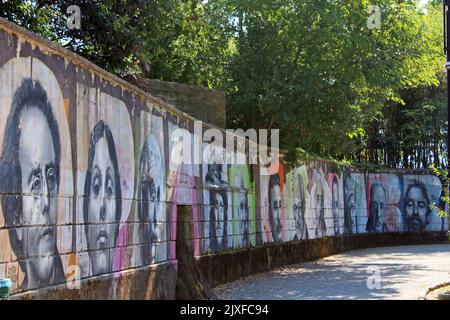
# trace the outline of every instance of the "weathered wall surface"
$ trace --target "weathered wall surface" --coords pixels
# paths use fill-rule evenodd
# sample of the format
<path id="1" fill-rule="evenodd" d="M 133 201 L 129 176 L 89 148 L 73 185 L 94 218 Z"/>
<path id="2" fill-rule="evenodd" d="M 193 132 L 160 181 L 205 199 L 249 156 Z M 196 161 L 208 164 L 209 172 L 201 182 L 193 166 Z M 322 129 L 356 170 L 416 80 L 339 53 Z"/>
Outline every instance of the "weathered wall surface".
<path id="1" fill-rule="evenodd" d="M 194 86 L 186 85 L 178 83 L 162 81 L 154 79 L 145 79 L 141 85 L 144 90 L 153 95 L 175 106 L 182 111 L 196 118 L 224 129 L 226 126 L 226 102 L 225 93 L 220 91 Z"/>
<path id="2" fill-rule="evenodd" d="M 290 168 L 282 164 L 270 175 L 261 175 L 257 165 L 179 164 L 169 159 L 180 152 L 194 154 L 194 119 L 168 104 L 109 74 L 81 58 L 8 23 L 0 20 L 0 143 L 0 277 L 10 277 L 14 282 L 13 293 L 16 298 L 169 299 L 174 298 L 177 273 L 176 245 L 177 223 L 177 205 L 192 205 L 192 242 L 195 256 L 203 256 L 211 267 L 220 260 L 225 265 L 217 253 L 244 255 L 250 262 L 249 270 L 260 270 L 257 259 L 266 259 L 259 253 L 253 261 L 251 247 L 262 252 L 275 243 L 277 248 L 284 242 L 287 248 L 304 239 L 303 252 L 315 252 L 328 243 L 327 237 L 334 236 L 338 239 L 363 233 L 367 242 L 372 233 L 387 234 L 405 232 L 441 231 L 448 228 L 448 223 L 431 212 L 428 205 L 439 200 L 441 186 L 438 178 L 423 172 L 366 172 L 321 161 L 309 162 L 297 168 Z M 298 249 L 286 249 L 282 261 L 288 262 Z M 219 275 L 213 275 L 204 267 L 213 283 L 222 281 Z M 179 149 L 188 142 L 189 149 Z"/>

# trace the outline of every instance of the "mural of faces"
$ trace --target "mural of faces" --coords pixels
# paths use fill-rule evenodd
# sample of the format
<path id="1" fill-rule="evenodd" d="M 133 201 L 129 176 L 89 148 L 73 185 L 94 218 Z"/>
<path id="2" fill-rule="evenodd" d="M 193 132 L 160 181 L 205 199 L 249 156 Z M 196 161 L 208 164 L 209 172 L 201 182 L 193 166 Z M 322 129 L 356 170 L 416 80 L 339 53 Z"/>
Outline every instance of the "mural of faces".
<path id="1" fill-rule="evenodd" d="M 158 229 L 158 221 L 161 214 L 161 206 L 164 184 L 165 183 L 163 173 L 164 171 L 163 156 L 155 136 L 151 135 L 144 145 L 141 153 L 140 164 L 140 177 L 138 193 L 138 217 L 139 225 L 137 230 L 139 243 L 145 243 L 140 248 L 139 256 L 136 258 L 139 265 L 146 265 L 155 262 L 156 252 L 156 243 L 161 240 Z"/>
<path id="2" fill-rule="evenodd" d="M 339 217 L 339 188 L 338 181 L 336 176 L 334 176 L 332 186 L 332 213 L 333 219 L 334 235 L 338 236 L 339 234 L 340 236 Z"/>
<path id="3" fill-rule="evenodd" d="M 306 200 L 302 177 L 298 173 L 295 177 L 294 201 L 292 208 L 295 224 L 295 231 L 294 240 L 300 240 L 309 238 L 308 231 L 305 218 L 306 208 Z"/>
<path id="4" fill-rule="evenodd" d="M 368 233 L 379 232 L 387 232 L 388 230 L 387 226 L 384 220 L 387 206 L 387 199 L 385 189 L 380 183 L 376 183 L 371 185 L 370 191 L 369 216 L 366 229 Z"/>
<path id="5" fill-rule="evenodd" d="M 269 220 L 272 236 L 274 241 L 277 242 L 281 241 L 282 226 L 281 219 L 281 198 L 282 198 L 280 182 L 280 178 L 278 174 L 270 175 L 269 184 L 269 193 L 268 197 L 269 201 Z"/>
<path id="6" fill-rule="evenodd" d="M 327 229 L 325 219 L 325 209 L 324 190 L 322 181 L 320 173 L 316 177 L 316 182 L 315 197 L 316 205 L 315 209 L 316 227 L 315 234 L 316 232 L 316 238 L 322 237 L 326 235 Z"/>
<path id="7" fill-rule="evenodd" d="M 92 130 L 89 149 L 88 168 L 85 183 L 83 208 L 87 242 L 93 275 L 111 272 L 113 259 L 113 249 L 116 241 L 121 213 L 121 190 L 116 150 L 113 138 L 110 129 L 103 121 L 99 121 Z"/>
<path id="8" fill-rule="evenodd" d="M 417 232 L 424 231 L 429 223 L 429 219 L 431 211 L 430 207 L 430 203 L 428 195 L 426 188 L 423 184 L 419 183 L 415 183 L 410 185 L 407 189 L 405 196 L 404 203 L 404 213 L 406 226 L 408 231 L 412 231 Z"/>
<path id="9" fill-rule="evenodd" d="M 56 197 L 59 185 L 60 156 L 61 152 L 59 129 L 46 93 L 39 82 L 28 79 L 23 80 L 15 93 L 10 114 L 8 118 L 4 137 L 0 176 L 1 191 L 7 193 L 19 193 L 23 194 L 17 202 L 11 197 L 2 198 L 3 213 L 7 212 L 6 219 L 7 225 L 17 227 L 24 227 L 19 229 L 11 229 L 10 235 L 13 251 L 19 259 L 27 259 L 20 262 L 26 277 L 21 286 L 27 289 L 61 283 L 64 278 L 62 265 L 57 248 L 56 206 Z"/>

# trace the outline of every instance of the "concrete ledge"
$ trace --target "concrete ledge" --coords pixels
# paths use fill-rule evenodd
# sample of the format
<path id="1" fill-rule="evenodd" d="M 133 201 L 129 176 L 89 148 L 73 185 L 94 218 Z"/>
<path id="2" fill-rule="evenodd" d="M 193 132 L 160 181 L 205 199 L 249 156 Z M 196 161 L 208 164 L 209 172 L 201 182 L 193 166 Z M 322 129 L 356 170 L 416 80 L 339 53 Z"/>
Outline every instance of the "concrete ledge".
<path id="1" fill-rule="evenodd" d="M 148 266 L 137 269 L 133 269 L 120 272 L 83 279 L 80 282 L 80 289 L 68 289 L 66 284 L 34 290 L 12 295 L 10 300 L 29 300 L 33 299 L 42 300 L 171 300 L 175 299 L 175 291 L 177 276 L 176 265 L 172 262 L 168 262 L 163 264 Z"/>
<path id="2" fill-rule="evenodd" d="M 368 234 L 348 235 L 337 237 L 328 237 L 316 239 L 270 244 L 259 247 L 219 254 L 197 257 L 197 261 L 203 274 L 211 286 L 214 287 L 252 275 L 269 271 L 276 268 L 297 263 L 312 261 L 336 254 L 359 249 L 379 247 L 409 245 L 430 244 L 435 244 L 444 242 L 447 238 L 445 233 L 437 232 L 415 233 L 390 233 Z"/>

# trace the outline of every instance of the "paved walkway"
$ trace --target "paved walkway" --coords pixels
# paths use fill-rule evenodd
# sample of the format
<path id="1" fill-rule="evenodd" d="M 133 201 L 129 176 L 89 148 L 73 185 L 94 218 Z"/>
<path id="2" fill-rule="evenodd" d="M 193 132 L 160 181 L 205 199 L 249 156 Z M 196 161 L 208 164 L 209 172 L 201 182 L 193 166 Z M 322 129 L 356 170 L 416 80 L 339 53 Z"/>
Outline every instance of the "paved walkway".
<path id="1" fill-rule="evenodd" d="M 423 298 L 428 288 L 446 282 L 450 282 L 450 245 L 435 245 L 405 246 L 364 249 L 333 256 L 314 262 L 304 263 L 279 269 L 266 273 L 257 275 L 218 287 L 214 291 L 220 299 L 288 300 L 319 299 L 402 299 L 415 300 Z"/>

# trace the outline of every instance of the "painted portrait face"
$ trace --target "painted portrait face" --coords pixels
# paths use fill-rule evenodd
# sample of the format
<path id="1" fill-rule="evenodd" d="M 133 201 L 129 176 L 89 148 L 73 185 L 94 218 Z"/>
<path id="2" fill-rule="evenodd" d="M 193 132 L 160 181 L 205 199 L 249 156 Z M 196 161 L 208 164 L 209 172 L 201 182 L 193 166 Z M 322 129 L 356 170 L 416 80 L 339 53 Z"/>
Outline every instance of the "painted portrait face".
<path id="1" fill-rule="evenodd" d="M 238 213 L 241 220 L 242 218 L 243 228 L 243 234 L 245 235 L 249 234 L 249 212 L 247 202 L 247 196 L 246 192 L 241 191 L 238 195 L 239 202 Z"/>
<path id="2" fill-rule="evenodd" d="M 221 247 L 222 243 L 222 238 L 224 234 L 224 223 L 225 209 L 225 205 L 223 197 L 220 193 L 215 193 L 214 206 L 215 221 L 216 233 L 217 240 L 219 248 Z"/>
<path id="3" fill-rule="evenodd" d="M 138 248 L 137 264 L 142 265 L 146 265 L 156 261 L 156 246 L 161 237 L 158 224 L 161 219 L 160 215 L 162 210 L 162 203 L 164 196 L 163 190 L 164 186 L 164 171 L 163 156 L 155 135 L 150 135 L 146 144 L 144 144 L 141 154 L 140 165 L 139 191 L 138 212 L 139 225 L 138 226 L 138 242 L 144 244 Z"/>
<path id="4" fill-rule="evenodd" d="M 269 194 L 270 192 L 270 226 L 272 231 L 272 235 L 275 242 L 280 241 L 281 239 L 282 226 L 281 221 L 281 190 L 279 184 L 274 184 L 270 189 Z"/>
<path id="5" fill-rule="evenodd" d="M 90 186 L 90 196 L 88 208 L 89 223 L 87 237 L 88 246 L 90 251 L 92 251 L 91 258 L 92 269 L 94 274 L 98 274 L 110 272 L 112 268 L 113 251 L 118 227 L 116 217 L 116 188 L 120 181 L 116 181 L 116 175 L 110 154 L 107 140 L 104 136 L 99 138 L 95 146 L 95 152 L 92 165 L 92 174 Z"/>
<path id="6" fill-rule="evenodd" d="M 304 218 L 306 207 L 306 202 L 305 195 L 303 187 L 303 183 L 301 178 L 298 174 L 296 177 L 296 182 L 294 196 L 293 213 L 297 235 L 298 235 L 297 239 L 302 239 L 302 232 L 306 229 Z"/>
<path id="7" fill-rule="evenodd" d="M 151 178 L 141 181 L 142 195 L 142 213 L 146 216 L 145 221 L 149 220 L 148 229 L 148 234 L 146 231 L 143 236 L 143 241 L 150 243 L 150 252 L 145 252 L 142 254 L 146 255 L 150 254 L 151 259 L 154 260 L 156 253 L 156 247 L 155 245 L 158 240 L 158 230 L 157 225 L 158 217 L 158 213 L 160 209 L 160 186 L 155 184 L 154 180 Z M 145 228 L 146 224 L 141 224 Z"/>
<path id="8" fill-rule="evenodd" d="M 323 187 L 322 182 L 319 177 L 316 186 L 315 198 L 316 202 L 316 220 L 318 224 L 316 230 L 316 237 L 321 237 L 325 235 L 326 233 L 325 215 L 324 198 L 324 191 Z"/>
<path id="9" fill-rule="evenodd" d="M 421 187 L 418 185 L 412 185 L 409 189 L 405 197 L 405 209 L 406 221 L 407 227 L 409 231 L 423 231 L 428 223 L 429 207 L 429 202 Z"/>
<path id="10" fill-rule="evenodd" d="M 30 258 L 28 268 L 28 282 L 49 280 L 53 269 L 53 257 L 56 253 L 56 196 L 58 191 L 57 180 L 57 169 L 54 144 L 49 125 L 44 114 L 38 108 L 31 106 L 22 113 L 20 121 L 21 133 L 19 149 L 19 158 L 22 179 L 21 184 L 24 195 L 22 199 L 23 217 L 23 226 L 29 226 L 25 242 L 26 257 Z M 32 258 L 38 256 L 40 258 Z"/>
<path id="11" fill-rule="evenodd" d="M 383 229 L 384 220 L 385 212 L 387 204 L 386 195 L 385 191 L 381 184 L 375 184 L 371 186 L 370 197 L 370 227 L 371 231 L 376 232 L 381 232 Z"/>
<path id="12" fill-rule="evenodd" d="M 339 221 L 339 193 L 338 182 L 336 178 L 336 176 L 334 180 L 333 178 L 332 191 L 332 210 L 333 220 L 334 232 L 335 236 L 340 234 Z"/>
<path id="13" fill-rule="evenodd" d="M 349 214 L 347 221 L 348 232 L 351 233 L 353 232 L 353 227 L 357 228 L 356 219 L 356 212 L 355 197 L 354 193 L 352 193 L 348 196 L 346 204 L 346 209 Z"/>

